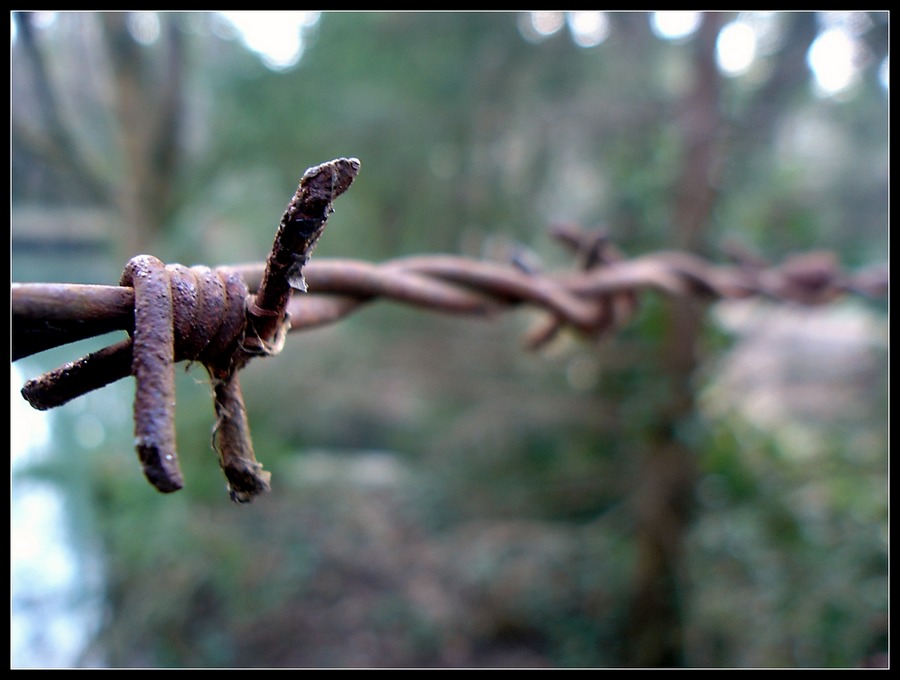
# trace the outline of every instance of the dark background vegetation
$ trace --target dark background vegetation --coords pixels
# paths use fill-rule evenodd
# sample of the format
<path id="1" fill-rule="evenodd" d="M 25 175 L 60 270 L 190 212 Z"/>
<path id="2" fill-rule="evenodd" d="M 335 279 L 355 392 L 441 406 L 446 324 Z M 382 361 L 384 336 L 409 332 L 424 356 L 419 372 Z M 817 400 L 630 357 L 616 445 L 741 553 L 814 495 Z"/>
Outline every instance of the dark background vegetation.
<path id="1" fill-rule="evenodd" d="M 568 336 L 539 354 L 522 349 L 522 333 L 535 316 L 524 309 L 486 323 L 377 304 L 334 326 L 291 336 L 282 356 L 253 364 L 242 375 L 257 455 L 273 474 L 273 492 L 246 508 L 231 505 L 209 444 L 213 405 L 201 370 L 179 373 L 178 444 L 187 483 L 180 493 L 162 497 L 145 483 L 131 447 L 131 381 L 123 381 L 40 417 L 51 438 L 13 468 L 13 664 L 124 666 L 719 666 L 835 667 L 885 663 L 887 647 L 887 324 L 884 304 L 847 299 L 815 311 L 769 302 L 707 306 L 648 294 L 628 328 L 597 345 Z M 816 93 L 807 60 L 810 44 L 837 14 L 782 13 L 769 17 L 779 37 L 744 76 L 726 77 L 715 67 L 715 39 L 735 14 L 708 14 L 694 34 L 678 42 L 657 38 L 645 13 L 612 13 L 603 43 L 579 48 L 566 28 L 539 40 L 522 28 L 530 17 L 514 13 L 325 13 L 305 30 L 306 52 L 293 68 L 269 69 L 214 13 L 11 15 L 12 280 L 115 283 L 127 258 L 148 251 L 168 262 L 218 264 L 264 260 L 282 212 L 305 168 L 344 155 L 362 159 L 361 176 L 342 198 L 315 255 L 377 260 L 439 251 L 493 259 L 523 246 L 552 268 L 571 264 L 546 233 L 558 221 L 604 227 L 627 254 L 682 248 L 721 261 L 724 244 L 737 243 L 776 263 L 794 251 L 832 250 L 849 269 L 887 262 L 888 96 L 877 75 L 887 55 L 887 13 L 844 16 L 859 45 L 859 82 L 836 96 Z M 17 362 L 12 399 L 23 380 L 108 343 L 105 337 Z M 50 505 L 61 518 L 44 544 L 34 527 Z M 13 439 L 36 426 L 13 403 Z"/>

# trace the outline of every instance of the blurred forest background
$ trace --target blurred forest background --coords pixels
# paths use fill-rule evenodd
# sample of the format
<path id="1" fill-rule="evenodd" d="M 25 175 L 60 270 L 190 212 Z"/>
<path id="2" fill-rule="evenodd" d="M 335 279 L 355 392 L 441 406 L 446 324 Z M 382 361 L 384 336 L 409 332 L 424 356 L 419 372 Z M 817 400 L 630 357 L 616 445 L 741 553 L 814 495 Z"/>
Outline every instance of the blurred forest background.
<path id="1" fill-rule="evenodd" d="M 491 321 L 450 318 L 383 302 L 332 326 L 291 336 L 282 355 L 252 364 L 241 374 L 257 455 L 273 476 L 273 492 L 244 508 L 230 503 L 210 443 L 213 406 L 203 370 L 178 371 L 178 444 L 187 487 L 163 497 L 146 484 L 132 448 L 132 381 L 122 381 L 47 413 L 32 411 L 17 393 L 25 380 L 111 342 L 103 337 L 33 356 L 12 365 L 12 664 L 17 667 L 550 666 L 834 667 L 884 664 L 887 658 L 888 446 L 887 302 L 847 298 L 816 309 L 765 301 L 708 305 L 647 294 L 629 327 L 598 345 L 567 336 L 539 354 L 522 349 L 522 332 L 535 318 L 524 308 Z M 259 42 L 215 13 L 11 13 L 11 260 L 13 281 L 115 283 L 130 256 L 147 251 L 167 262 L 216 265 L 264 260 L 284 209 L 305 168 L 345 155 L 362 159 L 361 175 L 341 199 L 315 254 L 377 261 L 409 254 L 446 252 L 490 259 L 523 247 L 550 269 L 573 265 L 547 232 L 558 221 L 604 228 L 627 255 L 682 248 L 721 262 L 728 243 L 777 263 L 796 251 L 832 250 L 849 270 L 888 263 L 888 13 L 372 13 L 278 14 Z M 285 35 L 297 43 L 285 53 L 262 53 Z"/>

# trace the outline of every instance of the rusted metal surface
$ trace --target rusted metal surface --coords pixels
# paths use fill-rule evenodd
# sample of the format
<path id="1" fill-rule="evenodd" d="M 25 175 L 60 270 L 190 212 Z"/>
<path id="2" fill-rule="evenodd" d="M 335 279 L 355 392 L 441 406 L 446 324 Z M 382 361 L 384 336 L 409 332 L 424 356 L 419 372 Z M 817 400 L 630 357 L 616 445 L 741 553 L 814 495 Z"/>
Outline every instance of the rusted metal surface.
<path id="1" fill-rule="evenodd" d="M 887 294 L 889 277 L 887 267 L 875 267 L 852 274 L 841 270 L 832 253 L 811 253 L 792 256 L 780 266 L 742 260 L 736 265 L 716 265 L 688 253 L 668 251 L 626 259 L 609 259 L 588 263 L 587 268 L 566 272 L 524 274 L 509 263 L 477 261 L 443 255 L 409 257 L 378 263 L 335 258 L 308 262 L 303 271 L 310 294 L 290 297 L 287 306 L 292 332 L 335 322 L 367 303 L 381 299 L 444 313 L 480 316 L 497 313 L 524 304 L 554 312 L 568 322 L 587 321 L 584 303 L 607 295 L 653 291 L 672 296 L 701 296 L 726 299 L 760 297 L 805 304 L 822 304 L 846 294 L 880 298 Z M 130 330 L 133 301 L 132 288 L 71 284 L 12 284 L 13 359 L 113 330 Z M 241 277 L 252 292 L 260 286 L 265 264 L 228 265 L 208 272 L 231 272 Z M 51 307 L 45 319 L 41 310 Z M 196 316 L 206 317 L 199 309 Z"/>
<path id="2" fill-rule="evenodd" d="M 215 404 L 217 423 L 214 430 L 214 447 L 219 457 L 219 462 L 227 480 L 230 497 L 237 503 L 246 503 L 252 501 L 256 496 L 269 490 L 271 476 L 256 459 L 253 446 L 243 398 L 237 373 L 229 380 L 214 382 Z"/>
<path id="3" fill-rule="evenodd" d="M 14 319 L 12 339 L 12 357 L 14 361 L 60 345 L 118 330 L 130 330 L 133 322 L 132 310 L 134 301 L 133 290 L 129 287 L 69 284 L 12 284 L 11 289 L 11 301 Z"/>
<path id="4" fill-rule="evenodd" d="M 183 478 L 178 464 L 175 442 L 174 411 L 175 403 L 174 368 L 174 322 L 171 286 L 165 265 L 156 258 L 148 255 L 141 255 L 130 260 L 124 271 L 120 284 L 134 288 L 134 332 L 132 336 L 132 370 L 136 383 L 134 406 L 135 436 L 135 447 L 146 477 L 159 491 L 166 493 L 183 488 Z"/>
<path id="5" fill-rule="evenodd" d="M 278 354 L 288 328 L 288 305 L 293 287 L 305 290 L 303 271 L 332 211 L 332 201 L 350 186 L 360 167 L 356 159 L 339 159 L 307 170 L 283 217 L 257 293 L 252 296 L 239 270 L 165 265 L 152 255 L 139 255 L 127 263 L 118 287 L 59 285 L 13 285 L 12 295 L 14 311 L 13 358 L 116 329 L 127 330 L 131 337 L 27 382 L 21 393 L 35 408 L 47 410 L 132 373 L 137 383 L 134 404 L 135 448 L 147 480 L 164 494 L 182 488 L 184 482 L 178 463 L 175 442 L 175 362 L 184 360 L 201 362 L 212 380 L 217 421 L 214 431 L 214 445 L 233 500 L 243 504 L 269 489 L 269 475 L 255 457 L 237 372 L 254 356 Z"/>
<path id="6" fill-rule="evenodd" d="M 77 397 L 115 382 L 131 374 L 132 356 L 132 344 L 130 338 L 92 353 L 26 382 L 22 390 L 23 397 L 37 410 L 45 410 L 61 406 Z"/>
<path id="7" fill-rule="evenodd" d="M 357 159 L 342 158 L 308 169 L 304 174 L 294 195 L 283 215 L 270 252 L 258 291 L 248 302 L 248 319 L 252 330 L 247 339 L 248 352 L 259 354 L 273 353 L 268 344 L 285 332 L 285 316 L 293 288 L 306 293 L 307 287 L 303 271 L 333 210 L 333 201 L 348 189 L 359 171 L 360 163 Z"/>

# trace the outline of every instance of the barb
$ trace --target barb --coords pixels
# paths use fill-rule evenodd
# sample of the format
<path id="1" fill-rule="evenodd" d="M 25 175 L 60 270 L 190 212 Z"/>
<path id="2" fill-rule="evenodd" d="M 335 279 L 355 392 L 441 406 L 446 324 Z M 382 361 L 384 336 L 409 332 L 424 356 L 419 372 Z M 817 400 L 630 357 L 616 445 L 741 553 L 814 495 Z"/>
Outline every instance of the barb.
<path id="1" fill-rule="evenodd" d="M 169 412 L 175 400 L 173 303 L 171 284 L 163 262 L 151 256 L 143 255 L 132 259 L 125 268 L 120 285 L 133 287 L 135 298 L 134 330 L 132 338 L 132 370 L 137 384 L 134 404 L 135 446 L 147 479 L 161 492 L 170 492 L 182 488 L 183 482 L 175 449 L 175 427 Z"/>
<path id="2" fill-rule="evenodd" d="M 349 188 L 360 169 L 360 160 L 342 158 L 308 169 L 304 175 L 281 220 L 257 293 L 247 301 L 248 321 L 252 329 L 243 348 L 247 355 L 267 355 L 277 353 L 280 349 L 287 306 L 293 289 L 307 292 L 303 271 L 323 231 L 328 218 L 333 211 L 332 202 Z"/>

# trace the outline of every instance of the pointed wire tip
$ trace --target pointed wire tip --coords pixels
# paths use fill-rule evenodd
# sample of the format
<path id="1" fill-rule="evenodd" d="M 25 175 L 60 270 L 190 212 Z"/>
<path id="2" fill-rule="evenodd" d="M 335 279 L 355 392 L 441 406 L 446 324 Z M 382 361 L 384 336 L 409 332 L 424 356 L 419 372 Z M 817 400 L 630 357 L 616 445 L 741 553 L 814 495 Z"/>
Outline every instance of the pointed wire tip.
<path id="1" fill-rule="evenodd" d="M 298 190 L 298 194 L 302 192 L 304 187 L 308 190 L 315 189 L 325 192 L 331 200 L 345 192 L 353 182 L 360 169 L 360 161 L 356 158 L 339 158 L 307 169 L 303 176 Z"/>

